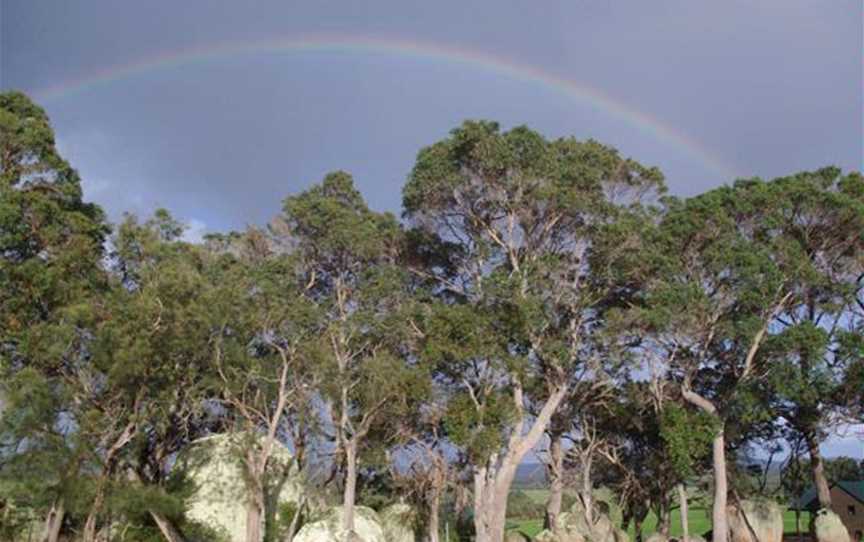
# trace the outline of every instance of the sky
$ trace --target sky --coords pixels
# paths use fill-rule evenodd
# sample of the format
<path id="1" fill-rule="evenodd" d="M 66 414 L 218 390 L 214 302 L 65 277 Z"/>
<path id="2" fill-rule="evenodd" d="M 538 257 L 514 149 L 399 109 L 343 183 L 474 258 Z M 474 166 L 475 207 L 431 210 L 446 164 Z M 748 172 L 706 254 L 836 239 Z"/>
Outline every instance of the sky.
<path id="1" fill-rule="evenodd" d="M 829 165 L 861 171 L 864 154 L 862 77 L 864 10 L 861 0 L 726 0 L 718 3 L 681 0 L 450 1 L 252 1 L 203 0 L 128 2 L 112 0 L 3 0 L 0 4 L 0 88 L 26 91 L 50 113 L 61 151 L 82 174 L 86 197 L 103 205 L 115 221 L 124 211 L 144 215 L 164 206 L 189 225 L 188 237 L 264 223 L 279 212 L 282 200 L 338 169 L 349 171 L 373 208 L 400 213 L 401 189 L 419 149 L 441 139 L 465 119 L 495 119 L 505 128 L 525 124 L 549 137 L 594 138 L 645 164 L 660 167 L 673 194 L 689 196 L 741 177 L 774 177 Z M 832 438 L 829 452 L 864 455 L 860 438 L 848 435 Z"/>

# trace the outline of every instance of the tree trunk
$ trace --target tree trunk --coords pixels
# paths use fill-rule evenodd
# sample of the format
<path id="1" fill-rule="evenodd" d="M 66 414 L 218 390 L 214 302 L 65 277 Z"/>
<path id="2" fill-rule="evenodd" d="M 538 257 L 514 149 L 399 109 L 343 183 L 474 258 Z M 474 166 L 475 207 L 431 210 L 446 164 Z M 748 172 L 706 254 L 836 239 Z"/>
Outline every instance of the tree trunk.
<path id="1" fill-rule="evenodd" d="M 96 530 L 99 510 L 101 510 L 104 499 L 104 480 L 99 482 L 99 486 L 95 498 L 87 517 L 83 529 L 82 538 L 83 542 L 96 542 Z"/>
<path id="2" fill-rule="evenodd" d="M 306 505 L 307 500 L 305 495 L 303 495 L 300 500 L 296 509 L 294 516 L 291 521 L 288 531 L 284 538 L 284 542 L 292 542 L 298 530 L 300 524 L 300 520 Z"/>
<path id="3" fill-rule="evenodd" d="M 562 505 L 564 485 L 563 482 L 563 466 L 564 458 L 562 442 L 563 438 L 561 434 L 556 433 L 550 436 L 549 462 L 547 469 L 550 485 L 549 494 L 547 499 L 544 523 L 544 529 L 553 530 L 557 527 L 557 519 L 560 514 Z"/>
<path id="4" fill-rule="evenodd" d="M 475 472 L 475 515 L 474 519 L 476 539 L 477 542 L 499 542 L 503 540 L 506 523 L 506 511 L 509 492 L 515 473 L 521 458 L 517 459 L 511 455 L 504 459 L 497 469 L 491 466 L 479 469 Z M 489 462 L 494 464 L 494 460 Z"/>
<path id="5" fill-rule="evenodd" d="M 429 516 L 427 526 L 427 542 L 439 542 L 439 529 L 440 491 L 436 488 L 430 502 Z"/>
<path id="6" fill-rule="evenodd" d="M 96 514 L 92 511 L 87 515 L 87 519 L 84 523 L 84 531 L 81 536 L 81 540 L 84 542 L 96 542 Z"/>
<path id="7" fill-rule="evenodd" d="M 262 486 L 263 480 L 254 480 L 255 487 L 250 489 L 251 494 L 247 496 L 246 515 L 246 542 L 261 542 L 263 539 L 262 524 L 264 509 L 264 492 Z"/>
<path id="8" fill-rule="evenodd" d="M 83 530 L 82 538 L 83 542 L 96 542 L 96 518 L 95 511 L 91 510 L 86 519 Z"/>
<path id="9" fill-rule="evenodd" d="M 831 510 L 831 500 L 830 489 L 824 471 L 824 465 L 816 435 L 812 432 L 807 432 L 805 436 L 811 461 L 810 462 L 813 482 L 817 492 L 820 508 Z"/>
<path id="10" fill-rule="evenodd" d="M 342 527 L 345 532 L 346 542 L 351 542 L 351 536 L 354 532 L 354 507 L 356 496 L 357 466 L 357 442 L 354 436 L 348 442 L 345 449 L 346 459 L 346 471 L 345 484 L 343 498 L 343 510 Z"/>
<path id="11" fill-rule="evenodd" d="M 507 501 L 517 468 L 529 451 L 534 448 L 548 427 L 551 418 L 565 396 L 567 388 L 563 387 L 555 390 L 546 401 L 527 433 L 522 434 L 524 420 L 516 424 L 509 440 L 506 453 L 498 465 L 497 454 L 493 455 L 483 468 L 475 468 L 474 478 L 475 488 L 475 516 L 476 542 L 502 542 L 504 536 L 506 523 Z M 514 402 L 518 408 L 522 408 L 522 395 L 521 388 L 517 387 L 514 393 Z"/>
<path id="12" fill-rule="evenodd" d="M 685 387 L 681 390 L 684 399 L 699 408 L 715 417 L 720 423 L 720 427 L 712 442 L 712 454 L 714 481 L 714 499 L 712 511 L 712 542 L 729 542 L 729 536 L 727 506 L 727 474 L 725 452 L 725 441 L 723 421 L 719 415 L 716 406 L 708 400 Z"/>
<path id="13" fill-rule="evenodd" d="M 45 521 L 45 530 L 43 536 L 43 540 L 46 542 L 58 542 L 61 529 L 65 514 L 65 506 L 63 500 L 61 499 L 54 503 L 49 511 Z"/>
<path id="14" fill-rule="evenodd" d="M 582 498 L 584 506 L 584 513 L 586 522 L 590 526 L 594 526 L 593 503 L 593 487 L 591 477 L 592 464 L 593 460 L 590 454 L 584 456 L 582 468 Z"/>
<path id="15" fill-rule="evenodd" d="M 671 525 L 671 508 L 668 496 L 666 495 L 661 495 L 657 504 L 657 513 L 658 521 L 657 530 L 664 538 L 668 539 Z"/>
<path id="16" fill-rule="evenodd" d="M 688 497 L 684 483 L 678 483 L 679 509 L 681 521 L 683 537 L 684 542 L 689 542 L 689 520 L 688 513 L 689 515 Z"/>
<path id="17" fill-rule="evenodd" d="M 801 527 L 800 515 L 800 510 L 797 506 L 795 510 L 795 516 L 796 534 L 798 542 L 803 542 Z"/>
<path id="18" fill-rule="evenodd" d="M 722 428 L 715 437 L 712 443 L 713 469 L 714 471 L 714 499 L 712 513 L 712 542 L 728 542 L 729 538 L 727 507 L 727 476 L 725 452 L 725 437 Z"/>
<path id="19" fill-rule="evenodd" d="M 645 512 L 637 512 L 634 516 L 633 520 L 634 522 L 634 538 L 635 542 L 643 542 L 643 522 L 646 516 Z"/>
<path id="20" fill-rule="evenodd" d="M 149 513 L 167 542 L 184 542 L 184 538 L 182 536 L 170 520 L 162 514 L 151 510 Z"/>
<path id="21" fill-rule="evenodd" d="M 474 514 L 475 540 L 478 542 L 489 541 L 488 528 L 490 522 L 488 517 L 490 505 L 487 503 L 489 496 L 487 466 L 479 468 L 475 468 L 474 477 Z"/>
<path id="22" fill-rule="evenodd" d="M 514 463 L 506 461 L 500 470 L 493 486 L 493 490 L 491 524 L 489 527 L 488 532 L 490 542 L 498 542 L 503 541 L 505 533 L 507 504 L 512 483 L 515 477 L 516 470 L 521 461 L 521 457 Z"/>

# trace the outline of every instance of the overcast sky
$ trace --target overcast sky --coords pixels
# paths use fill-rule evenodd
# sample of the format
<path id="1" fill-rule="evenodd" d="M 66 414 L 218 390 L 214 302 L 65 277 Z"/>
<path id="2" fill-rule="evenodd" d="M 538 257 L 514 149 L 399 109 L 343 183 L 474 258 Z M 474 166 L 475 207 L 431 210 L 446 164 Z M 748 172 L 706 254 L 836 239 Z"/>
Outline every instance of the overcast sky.
<path id="1" fill-rule="evenodd" d="M 83 176 L 87 197 L 104 205 L 114 219 L 124 210 L 143 214 L 164 205 L 192 227 L 192 235 L 264 222 L 279 211 L 281 200 L 336 169 L 348 170 L 374 208 L 399 212 L 401 187 L 419 149 L 441 138 L 466 118 L 492 118 L 506 127 L 525 123 L 550 137 L 569 135 L 602 140 L 644 163 L 661 167 L 674 194 L 690 195 L 741 176 L 771 177 L 831 164 L 859 171 L 862 167 L 862 27 L 862 0 L 726 0 L 717 3 L 682 0 L 449 1 L 231 1 L 1 0 L 0 15 L 0 89 L 17 88 L 34 96 L 51 115 L 61 149 Z M 347 41 L 420 42 L 427 49 L 457 50 L 471 58 L 494 56 L 520 70 L 505 73 L 477 62 L 405 54 L 397 49 L 238 52 L 247 44 L 294 40 L 305 36 L 330 36 Z M 611 114 L 609 108 L 549 86 L 535 76 L 540 72 L 604 96 L 634 114 Z M 829 452 L 862 455 L 861 440 L 836 438 Z M 153 63 L 192 50 L 229 51 L 185 62 Z M 677 134 L 676 138 L 658 136 L 651 124 Z M 150 61 L 150 70 L 128 68 Z"/>

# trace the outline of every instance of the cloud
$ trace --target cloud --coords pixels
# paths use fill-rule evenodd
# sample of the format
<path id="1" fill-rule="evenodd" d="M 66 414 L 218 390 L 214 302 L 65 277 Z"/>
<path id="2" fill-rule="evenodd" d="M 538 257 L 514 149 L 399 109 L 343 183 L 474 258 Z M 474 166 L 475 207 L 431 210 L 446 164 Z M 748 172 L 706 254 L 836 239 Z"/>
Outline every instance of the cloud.
<path id="1" fill-rule="evenodd" d="M 186 227 L 181 240 L 191 243 L 199 243 L 203 241 L 204 236 L 208 231 L 207 224 L 200 220 L 193 218 L 186 221 Z"/>
<path id="2" fill-rule="evenodd" d="M 112 220 L 117 220 L 125 212 L 133 212 L 137 214 L 148 214 L 153 207 L 149 199 L 150 185 L 143 161 L 126 152 L 111 138 L 105 133 L 97 130 L 83 130 L 57 136 L 57 148 L 61 155 L 80 173 L 85 199 L 99 204 L 105 209 Z"/>
<path id="3" fill-rule="evenodd" d="M 848 456 L 858 458 L 864 458 L 864 424 L 857 425 L 846 425 L 836 428 L 821 446 L 822 452 L 827 456 Z"/>

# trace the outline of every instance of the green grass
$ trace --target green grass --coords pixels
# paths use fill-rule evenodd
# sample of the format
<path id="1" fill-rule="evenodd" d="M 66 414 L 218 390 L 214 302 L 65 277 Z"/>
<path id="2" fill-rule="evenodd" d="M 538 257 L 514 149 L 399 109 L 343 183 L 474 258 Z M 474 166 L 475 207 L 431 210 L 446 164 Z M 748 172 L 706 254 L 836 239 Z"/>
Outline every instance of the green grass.
<path id="1" fill-rule="evenodd" d="M 688 513 L 690 533 L 703 534 L 711 529 L 710 510 L 693 503 Z M 539 519 L 510 520 L 516 529 L 529 536 L 534 536 L 542 530 L 543 520 Z M 643 524 L 643 536 L 647 536 L 656 531 L 657 517 L 651 512 Z M 788 533 L 796 533 L 794 511 L 788 510 L 784 514 L 784 531 Z M 678 536 L 682 534 L 680 515 L 677 510 L 672 512 L 672 519 L 670 530 L 671 536 Z M 549 490 L 541 489 L 525 489 L 524 492 L 537 502 L 544 502 Z M 808 513 L 802 513 L 801 518 L 802 531 L 806 532 L 809 519 Z M 611 513 L 613 524 L 620 525 L 620 511 L 613 509 Z M 596 497 L 609 502 L 608 493 L 600 489 Z M 634 529 L 632 525 L 627 529 L 632 541 L 634 537 Z"/>

